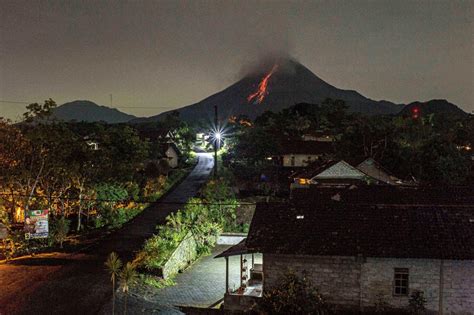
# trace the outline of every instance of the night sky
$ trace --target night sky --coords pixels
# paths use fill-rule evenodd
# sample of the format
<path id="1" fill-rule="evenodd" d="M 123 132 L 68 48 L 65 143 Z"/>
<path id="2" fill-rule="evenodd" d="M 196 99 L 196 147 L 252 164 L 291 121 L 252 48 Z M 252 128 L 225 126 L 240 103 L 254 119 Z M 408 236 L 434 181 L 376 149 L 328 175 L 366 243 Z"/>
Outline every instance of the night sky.
<path id="1" fill-rule="evenodd" d="M 474 1 L 196 1 L 12 1 L 0 0 L 0 116 L 14 118 L 24 111 L 24 104 L 10 104 L 3 101 L 32 102 L 52 98 L 59 104 L 78 99 L 87 99 L 102 105 L 110 105 L 110 94 L 113 94 L 113 105 L 126 112 L 141 116 L 148 116 L 196 102 L 226 87 L 239 79 L 248 65 L 269 54 L 287 54 L 294 57 L 324 80 L 337 87 L 355 90 L 372 99 L 385 99 L 398 103 L 437 98 L 447 99 L 469 112 L 474 110 Z"/>

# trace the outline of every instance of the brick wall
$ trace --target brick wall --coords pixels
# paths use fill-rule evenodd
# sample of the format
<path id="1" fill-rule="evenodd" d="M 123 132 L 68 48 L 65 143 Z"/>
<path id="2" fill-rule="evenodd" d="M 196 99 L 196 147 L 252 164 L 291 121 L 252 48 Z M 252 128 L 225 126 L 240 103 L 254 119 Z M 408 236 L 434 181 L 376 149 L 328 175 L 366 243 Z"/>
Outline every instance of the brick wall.
<path id="1" fill-rule="evenodd" d="M 354 257 L 329 257 L 301 256 L 292 256 L 263 254 L 264 276 L 264 284 L 265 288 L 271 287 L 280 284 L 279 279 L 285 275 L 289 270 L 299 273 L 305 272 L 313 284 L 322 294 L 328 298 L 328 302 L 345 305 L 359 306 L 359 284 L 360 268 Z"/>
<path id="2" fill-rule="evenodd" d="M 409 271 L 409 288 L 410 292 L 414 290 L 422 290 L 427 301 L 426 307 L 431 310 L 438 310 L 439 304 L 440 260 L 410 259 L 396 259 L 374 258 L 367 258 L 366 261 L 362 266 L 361 289 L 361 305 L 364 307 L 374 306 L 375 301 L 379 298 L 392 306 L 402 308 L 408 306 L 409 296 L 393 296 L 393 290 L 394 268 L 407 268 Z"/>
<path id="3" fill-rule="evenodd" d="M 321 256 L 297 256 L 265 254 L 263 258 L 265 279 L 264 288 L 268 288 L 279 284 L 280 279 L 289 269 L 300 274 L 304 272 L 311 280 L 314 286 L 332 303 L 346 306 L 367 308 L 374 306 L 376 302 L 381 300 L 395 307 L 408 307 L 409 296 L 393 296 L 393 288 L 394 268 L 407 268 L 409 272 L 409 291 L 418 290 L 423 291 L 427 302 L 426 306 L 429 310 L 437 312 L 439 310 L 440 280 L 441 268 L 443 276 L 443 306 L 444 314 L 474 314 L 474 261 L 446 261 L 423 259 L 401 259 L 379 258 L 356 259 L 355 257 Z"/>
<path id="4" fill-rule="evenodd" d="M 443 307 L 445 311 L 444 314 L 474 314 L 474 261 L 445 261 L 444 264 L 443 277 L 444 281 L 443 290 Z"/>

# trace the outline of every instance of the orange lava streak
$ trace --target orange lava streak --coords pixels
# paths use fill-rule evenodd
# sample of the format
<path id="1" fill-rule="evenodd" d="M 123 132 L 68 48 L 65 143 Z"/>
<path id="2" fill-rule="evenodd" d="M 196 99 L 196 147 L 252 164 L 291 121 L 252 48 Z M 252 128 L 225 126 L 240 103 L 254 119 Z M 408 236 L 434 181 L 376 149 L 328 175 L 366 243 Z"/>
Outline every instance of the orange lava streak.
<path id="1" fill-rule="evenodd" d="M 249 102 L 255 99 L 255 102 L 260 104 L 268 93 L 267 89 L 268 85 L 268 81 L 269 79 L 277 69 L 279 65 L 275 64 L 269 73 L 264 77 L 263 78 L 259 84 L 258 87 L 257 91 L 251 94 L 247 97 L 247 101 Z"/>

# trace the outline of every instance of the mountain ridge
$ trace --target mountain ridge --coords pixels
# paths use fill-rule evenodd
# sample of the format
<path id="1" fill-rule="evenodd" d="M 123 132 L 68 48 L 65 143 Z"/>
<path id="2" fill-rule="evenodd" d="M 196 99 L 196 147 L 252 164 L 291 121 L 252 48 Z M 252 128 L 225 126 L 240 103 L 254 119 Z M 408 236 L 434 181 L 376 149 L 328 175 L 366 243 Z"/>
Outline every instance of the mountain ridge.
<path id="1" fill-rule="evenodd" d="M 200 118 L 211 119 L 216 105 L 219 107 L 219 117 L 228 117 L 232 115 L 246 115 L 253 119 L 267 110 L 278 111 L 298 103 L 320 104 L 325 98 L 341 99 L 345 101 L 351 112 L 361 112 L 367 114 L 396 114 L 402 110 L 403 105 L 385 101 L 376 101 L 366 97 L 354 90 L 346 90 L 337 88 L 320 78 L 303 65 L 292 59 L 286 59 L 281 62 L 279 67 L 268 80 L 268 89 L 261 103 L 250 102 L 246 99 L 257 89 L 271 69 L 268 65 L 249 74 L 226 88 L 207 97 L 198 102 L 176 109 L 180 113 L 180 117 L 185 120 L 195 120 Z M 132 122 L 143 122 L 160 120 L 172 111 L 168 111 L 151 117 L 133 120 Z"/>
<path id="2" fill-rule="evenodd" d="M 468 113 L 463 110 L 458 106 L 450 102 L 445 99 L 433 99 L 428 101 L 423 102 L 419 101 L 415 101 L 408 104 L 403 108 L 399 115 L 404 116 L 409 116 L 416 107 L 420 115 L 441 114 L 447 114 L 460 117 L 468 116 Z"/>
<path id="3" fill-rule="evenodd" d="M 133 115 L 124 113 L 115 108 L 99 105 L 91 101 L 85 100 L 77 100 L 65 103 L 57 107 L 53 111 L 53 116 L 58 119 L 66 121 L 73 121 L 96 122 L 103 121 L 109 123 L 121 123 L 128 122 L 138 118 Z"/>

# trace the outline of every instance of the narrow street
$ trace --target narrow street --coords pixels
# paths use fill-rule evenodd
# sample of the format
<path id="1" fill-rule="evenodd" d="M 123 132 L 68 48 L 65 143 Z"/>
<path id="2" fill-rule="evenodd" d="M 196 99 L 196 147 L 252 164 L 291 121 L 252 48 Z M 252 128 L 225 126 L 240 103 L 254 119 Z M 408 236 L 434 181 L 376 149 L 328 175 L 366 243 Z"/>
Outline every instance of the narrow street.
<path id="1" fill-rule="evenodd" d="M 15 260 L 0 266 L 0 315 L 17 314 L 97 314 L 110 299 L 112 295 L 112 289 L 109 276 L 105 271 L 104 262 L 109 252 L 116 251 L 123 260 L 127 261 L 132 259 L 136 251 L 140 249 L 144 241 L 154 233 L 156 225 L 163 223 L 167 215 L 179 209 L 189 198 L 194 196 L 205 182 L 212 170 L 213 164 L 212 155 L 207 153 L 198 153 L 199 161 L 197 165 L 188 177 L 171 192 L 158 202 L 154 203 L 133 220 L 105 239 L 81 252 L 72 254 L 58 253 L 45 254 Z"/>

